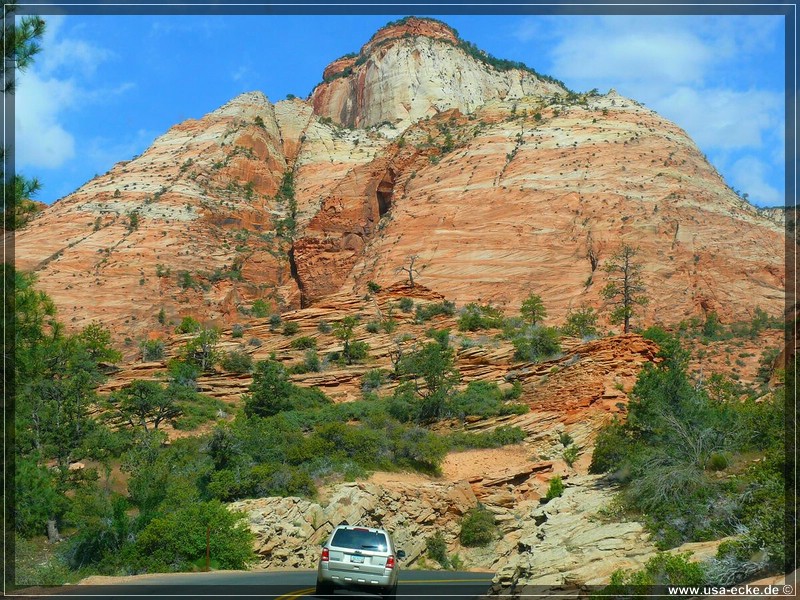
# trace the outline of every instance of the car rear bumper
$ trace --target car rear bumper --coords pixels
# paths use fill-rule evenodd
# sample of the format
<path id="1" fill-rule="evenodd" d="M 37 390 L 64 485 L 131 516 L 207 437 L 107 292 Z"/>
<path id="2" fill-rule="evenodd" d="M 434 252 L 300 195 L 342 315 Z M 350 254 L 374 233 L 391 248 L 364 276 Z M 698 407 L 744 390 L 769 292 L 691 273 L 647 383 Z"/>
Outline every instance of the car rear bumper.
<path id="1" fill-rule="evenodd" d="M 347 588 L 365 587 L 370 588 L 380 587 L 381 588 L 390 588 L 396 583 L 396 575 L 392 570 L 385 574 L 361 573 L 348 570 L 324 569 L 319 569 L 317 579 L 320 581 L 333 584 L 340 587 Z"/>

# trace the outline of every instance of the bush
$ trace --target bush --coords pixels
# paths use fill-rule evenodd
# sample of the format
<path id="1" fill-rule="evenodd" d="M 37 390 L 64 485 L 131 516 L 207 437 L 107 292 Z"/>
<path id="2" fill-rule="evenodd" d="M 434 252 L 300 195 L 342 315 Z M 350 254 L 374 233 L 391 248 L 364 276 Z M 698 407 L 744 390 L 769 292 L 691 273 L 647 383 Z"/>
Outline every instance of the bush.
<path id="1" fill-rule="evenodd" d="M 270 306 L 264 299 L 258 299 L 253 302 L 250 311 L 253 316 L 257 318 L 263 318 L 267 317 L 270 313 Z"/>
<path id="2" fill-rule="evenodd" d="M 474 381 L 469 383 L 465 390 L 456 394 L 447 404 L 446 413 L 462 419 L 468 416 L 479 416 L 484 418 L 492 416 L 500 416 L 512 414 L 525 414 L 529 409 L 527 404 L 517 403 L 509 403 L 497 384 L 492 382 Z"/>
<path id="3" fill-rule="evenodd" d="M 293 384 L 289 381 L 287 369 L 278 362 L 271 360 L 256 362 L 253 381 L 249 388 L 249 393 L 243 396 L 244 400 L 244 413 L 249 416 L 269 417 L 284 411 L 318 408 L 332 402 L 318 388 L 304 388 Z"/>
<path id="4" fill-rule="evenodd" d="M 544 498 L 548 501 L 561 496 L 565 488 L 560 475 L 556 475 L 550 479 L 547 492 Z"/>
<path id="5" fill-rule="evenodd" d="M 220 360 L 220 366 L 226 371 L 236 373 L 248 373 L 252 370 L 253 364 L 252 357 L 247 352 L 234 350 L 223 354 Z"/>
<path id="6" fill-rule="evenodd" d="M 371 321 L 366 324 L 365 328 L 367 332 L 372 333 L 378 333 L 380 330 L 380 323 L 377 321 Z"/>
<path id="7" fill-rule="evenodd" d="M 319 372 L 321 369 L 320 361 L 316 350 L 312 348 L 306 351 L 304 361 L 304 365 L 308 372 Z"/>
<path id="8" fill-rule="evenodd" d="M 498 531 L 495 520 L 494 514 L 480 504 L 466 512 L 462 521 L 459 538 L 462 545 L 468 547 L 485 546 L 498 537 Z"/>
<path id="9" fill-rule="evenodd" d="M 140 344 L 140 348 L 142 351 L 142 358 L 143 362 L 157 361 L 162 360 L 164 356 L 165 346 L 164 342 L 161 340 L 145 340 Z"/>
<path id="10" fill-rule="evenodd" d="M 183 317 L 183 318 L 180 324 L 176 329 L 176 333 L 193 333 L 201 330 L 202 326 L 199 321 L 190 316 Z"/>
<path id="11" fill-rule="evenodd" d="M 196 364 L 176 359 L 172 359 L 167 364 L 167 372 L 168 380 L 178 385 L 192 389 L 196 389 L 196 381 L 202 371 Z"/>
<path id="12" fill-rule="evenodd" d="M 569 467 L 572 467 L 574 463 L 577 459 L 579 454 L 579 449 L 573 445 L 568 447 L 562 452 L 562 456 L 564 460 Z"/>
<path id="13" fill-rule="evenodd" d="M 426 539 L 426 551 L 429 556 L 440 564 L 445 569 L 449 568 L 450 564 L 447 554 L 447 547 L 442 533 L 437 531 L 433 536 Z"/>
<path id="14" fill-rule="evenodd" d="M 568 313 L 565 324 L 561 329 L 564 335 L 576 337 L 585 338 L 598 335 L 598 331 L 596 326 L 597 316 L 592 307 L 586 307 Z"/>
<path id="15" fill-rule="evenodd" d="M 317 343 L 316 339 L 308 336 L 302 336 L 291 341 L 290 347 L 297 349 L 313 349 L 317 347 Z"/>
<path id="16" fill-rule="evenodd" d="M 404 312 L 411 312 L 414 306 L 414 303 L 412 299 L 407 297 L 402 297 L 398 302 L 398 307 Z"/>
<path id="17" fill-rule="evenodd" d="M 183 270 L 178 273 L 178 286 L 182 289 L 196 289 L 198 286 L 197 282 L 194 279 L 189 271 Z"/>
<path id="18" fill-rule="evenodd" d="M 516 335 L 512 340 L 515 350 L 515 359 L 536 362 L 558 354 L 561 350 L 560 340 L 558 332 L 555 328 L 549 327 L 529 326 Z"/>
<path id="19" fill-rule="evenodd" d="M 666 553 L 658 553 L 646 562 L 644 569 L 637 571 L 618 570 L 613 573 L 610 580 L 610 584 L 600 591 L 604 595 L 612 595 L 616 597 L 633 595 L 640 596 L 647 596 L 663 594 L 664 586 L 698 586 L 707 583 L 705 571 L 701 565 L 690 561 L 691 553 L 674 555 Z"/>
<path id="20" fill-rule="evenodd" d="M 460 331 L 475 331 L 483 329 L 501 328 L 504 323 L 504 316 L 500 310 L 489 305 L 479 305 L 474 303 L 470 303 L 463 308 L 458 323 L 458 327 Z"/>
<path id="21" fill-rule="evenodd" d="M 296 322 L 290 321 L 292 322 L 285 322 L 282 333 L 286 336 L 290 336 L 294 335 L 298 333 L 300 329 L 300 325 Z"/>
<path id="22" fill-rule="evenodd" d="M 232 327 L 231 332 L 231 336 L 234 338 L 241 338 L 243 337 L 244 329 L 242 325 L 240 324 L 234 324 Z"/>
<path id="23" fill-rule="evenodd" d="M 455 303 L 446 300 L 438 303 L 431 303 L 423 305 L 417 305 L 415 313 L 415 320 L 419 323 L 425 322 L 438 315 L 451 316 L 455 313 Z"/>
<path id="24" fill-rule="evenodd" d="M 330 333 L 332 330 L 332 326 L 326 321 L 325 320 L 321 320 L 318 324 L 318 331 L 322 333 Z"/>
<path id="25" fill-rule="evenodd" d="M 374 391 L 381 387 L 385 380 L 385 372 L 381 369 L 372 369 L 367 371 L 362 378 L 362 392 L 367 393 Z"/>
<path id="26" fill-rule="evenodd" d="M 381 286 L 373 281 L 369 281 L 367 284 L 368 291 L 372 294 L 376 294 L 380 292 L 382 288 L 381 287 Z"/>
<path id="27" fill-rule="evenodd" d="M 493 448 L 520 443 L 526 438 L 525 432 L 520 427 L 504 425 L 489 431 L 485 431 L 476 433 L 454 432 L 448 435 L 446 439 L 449 449 L 454 450 L 481 449 L 484 448 Z"/>
<path id="28" fill-rule="evenodd" d="M 396 319 L 392 316 L 388 316 L 388 317 L 382 320 L 380 324 L 382 329 L 385 333 L 390 334 L 394 332 L 398 328 L 398 323 Z"/>
<path id="29" fill-rule="evenodd" d="M 206 502 L 196 502 L 179 507 L 167 514 L 153 519 L 136 537 L 136 552 L 142 571 L 161 572 L 189 570 L 203 563 L 206 555 L 206 529 L 210 527 L 210 556 L 214 566 L 219 569 L 246 569 L 255 559 L 252 545 L 254 537 L 247 524 L 245 514 L 231 512 L 217 500 Z"/>
<path id="30" fill-rule="evenodd" d="M 369 346 L 366 342 L 358 341 L 354 341 L 349 344 L 348 356 L 351 361 L 356 361 L 365 359 L 368 355 L 369 350 Z"/>

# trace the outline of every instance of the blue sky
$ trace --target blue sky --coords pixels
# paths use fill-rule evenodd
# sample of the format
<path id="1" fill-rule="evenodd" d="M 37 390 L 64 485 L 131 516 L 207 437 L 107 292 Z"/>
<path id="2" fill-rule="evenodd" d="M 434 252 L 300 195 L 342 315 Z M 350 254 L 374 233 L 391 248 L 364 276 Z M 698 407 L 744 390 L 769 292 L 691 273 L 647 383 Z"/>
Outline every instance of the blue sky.
<path id="1" fill-rule="evenodd" d="M 171 126 L 187 118 L 199 118 L 244 91 L 261 90 L 275 103 L 290 94 L 305 98 L 320 80 L 324 67 L 335 58 L 358 49 L 386 22 L 406 15 L 275 16 L 49 16 L 42 51 L 34 65 L 19 78 L 16 102 L 16 170 L 43 182 L 37 199 L 49 203 L 75 190 L 88 179 L 137 154 Z M 785 82 L 784 16 L 468 16 L 414 14 L 439 18 L 457 29 L 461 37 L 498 57 L 524 62 L 538 71 L 556 77 L 577 91 L 614 89 L 649 106 L 686 130 L 732 187 L 747 195 L 755 205 L 770 206 L 784 204 Z"/>

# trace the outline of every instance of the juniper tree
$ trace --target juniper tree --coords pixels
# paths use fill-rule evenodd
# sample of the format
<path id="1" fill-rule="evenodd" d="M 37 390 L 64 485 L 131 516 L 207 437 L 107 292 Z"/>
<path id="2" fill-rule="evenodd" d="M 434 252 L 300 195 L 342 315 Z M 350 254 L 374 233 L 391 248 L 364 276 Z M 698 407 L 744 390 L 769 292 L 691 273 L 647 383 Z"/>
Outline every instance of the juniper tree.
<path id="1" fill-rule="evenodd" d="M 645 295 L 646 289 L 643 282 L 642 275 L 643 264 L 636 260 L 638 249 L 624 244 L 615 254 L 613 254 L 603 268 L 608 275 L 608 282 L 601 292 L 602 296 L 614 307 L 611 313 L 611 322 L 615 324 L 623 323 L 624 333 L 630 333 L 630 322 L 638 307 L 648 304 L 648 299 Z"/>

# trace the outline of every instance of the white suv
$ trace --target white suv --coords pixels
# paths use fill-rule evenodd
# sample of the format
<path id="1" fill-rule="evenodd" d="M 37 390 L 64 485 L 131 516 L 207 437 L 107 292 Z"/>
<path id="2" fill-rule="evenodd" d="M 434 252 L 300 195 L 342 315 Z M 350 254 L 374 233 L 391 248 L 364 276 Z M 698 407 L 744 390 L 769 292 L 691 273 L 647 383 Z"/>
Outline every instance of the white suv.
<path id="1" fill-rule="evenodd" d="M 398 560 L 405 557 L 403 550 L 397 550 L 387 530 L 345 525 L 340 525 L 334 529 L 321 551 L 316 584 L 316 595 L 331 595 L 335 589 L 363 590 L 380 593 L 386 600 L 394 600 L 396 596 L 398 575 Z"/>

